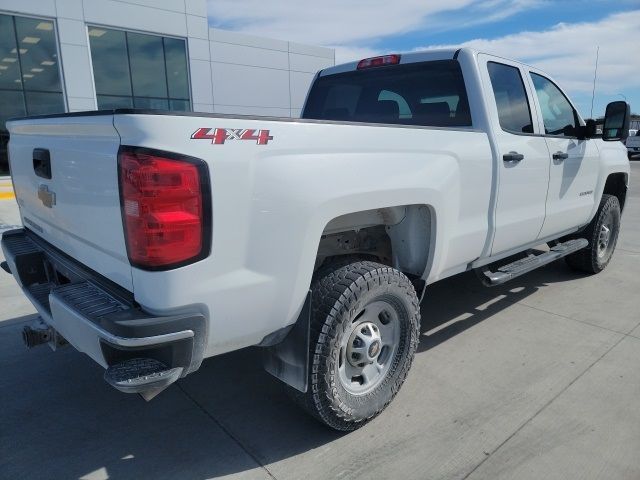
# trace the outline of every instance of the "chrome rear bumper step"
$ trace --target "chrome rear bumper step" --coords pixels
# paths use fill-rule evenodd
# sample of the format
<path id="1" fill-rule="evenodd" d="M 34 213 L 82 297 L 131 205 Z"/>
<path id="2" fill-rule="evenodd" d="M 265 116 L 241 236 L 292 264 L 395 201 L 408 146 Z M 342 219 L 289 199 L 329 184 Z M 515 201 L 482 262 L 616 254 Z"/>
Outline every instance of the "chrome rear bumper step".
<path id="1" fill-rule="evenodd" d="M 171 368 L 157 360 L 149 358 L 132 358 L 108 367 L 104 374 L 105 381 L 116 389 L 125 393 L 139 393 L 146 401 L 150 400 L 177 380 L 181 375 L 183 371 L 182 367 Z"/>

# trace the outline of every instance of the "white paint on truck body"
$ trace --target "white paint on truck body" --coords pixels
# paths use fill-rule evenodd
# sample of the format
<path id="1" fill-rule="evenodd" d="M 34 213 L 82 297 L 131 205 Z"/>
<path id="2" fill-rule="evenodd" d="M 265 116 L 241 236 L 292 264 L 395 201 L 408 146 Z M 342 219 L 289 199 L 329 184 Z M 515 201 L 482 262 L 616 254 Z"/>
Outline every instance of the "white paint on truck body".
<path id="1" fill-rule="evenodd" d="M 466 49 L 403 55 L 401 64 L 457 58 L 463 73 L 473 127 L 447 128 L 213 115 L 164 115 L 139 113 L 9 121 L 11 166 L 23 220 L 33 217 L 43 228 L 39 235 L 74 258 L 134 293 L 135 299 L 148 313 L 163 315 L 197 310 L 208 318 L 206 357 L 257 344 L 266 336 L 296 321 L 311 283 L 320 238 L 329 223 L 342 215 L 391 207 L 420 206 L 429 212 L 430 228 L 406 230 L 429 233 L 429 239 L 417 239 L 429 248 L 429 259 L 421 277 L 430 283 L 528 247 L 546 235 L 578 230 L 594 217 L 608 174 L 630 171 L 623 145 L 596 139 L 587 140 L 592 157 L 554 166 L 552 156 L 556 147 L 548 143 L 531 83 L 525 82 L 533 117 L 533 135 L 505 135 L 498 122 L 495 100 L 487 76 L 487 61 L 508 62 L 526 74 L 531 67 Z M 116 153 L 120 145 L 146 147 L 199 158 L 208 163 L 212 198 L 211 255 L 195 263 L 166 271 L 147 271 L 131 267 L 127 260 L 119 201 Z M 220 144 L 190 137 L 201 128 L 268 130 L 273 139 L 263 146 L 253 141 L 230 140 Z M 33 176 L 30 153 L 35 147 L 50 148 L 55 179 L 48 182 Z M 40 183 L 49 184 L 58 196 L 58 204 L 50 211 L 37 202 L 37 190 Z M 502 156 L 514 149 L 526 155 L 518 165 L 506 165 Z M 355 70 L 356 63 L 326 69 L 320 76 Z M 594 193 L 575 200 L 573 191 L 591 187 Z M 553 213 L 553 222 L 545 223 L 548 212 Z"/>
<path id="2" fill-rule="evenodd" d="M 148 310 L 159 313 L 180 306 L 199 304 L 210 316 L 210 346 L 215 353 L 257 343 L 266 335 L 293 322 L 302 306 L 309 287 L 321 234 L 330 221 L 344 214 L 383 207 L 407 205 L 428 205 L 435 213 L 435 262 L 428 276 L 435 280 L 447 269 L 462 268 L 481 254 L 487 231 L 487 218 L 491 189 L 491 151 L 486 133 L 429 128 L 399 128 L 351 124 L 299 122 L 230 118 L 148 115 L 116 115 L 114 124 L 125 145 L 134 145 L 172 151 L 203 159 L 209 164 L 213 205 L 212 252 L 208 258 L 192 265 L 166 272 L 153 272 L 131 269 L 136 300 Z M 267 129 L 274 138 L 265 146 L 256 146 L 255 142 L 229 141 L 220 146 L 205 140 L 186 140 L 196 129 L 205 128 L 239 128 Z"/>

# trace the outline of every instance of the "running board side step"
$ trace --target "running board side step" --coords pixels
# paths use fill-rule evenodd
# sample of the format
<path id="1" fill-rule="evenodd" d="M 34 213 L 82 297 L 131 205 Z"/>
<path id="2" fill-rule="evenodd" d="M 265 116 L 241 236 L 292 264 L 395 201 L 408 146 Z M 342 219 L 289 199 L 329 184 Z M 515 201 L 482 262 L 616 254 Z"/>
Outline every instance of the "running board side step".
<path id="1" fill-rule="evenodd" d="M 530 254 L 526 257 L 505 265 L 500 266 L 495 272 L 491 271 L 488 266 L 476 270 L 480 279 L 485 286 L 490 287 L 500 285 L 510 280 L 539 268 L 561 258 L 578 251 L 588 246 L 588 241 L 582 237 L 557 244 L 548 251 L 540 254 Z"/>

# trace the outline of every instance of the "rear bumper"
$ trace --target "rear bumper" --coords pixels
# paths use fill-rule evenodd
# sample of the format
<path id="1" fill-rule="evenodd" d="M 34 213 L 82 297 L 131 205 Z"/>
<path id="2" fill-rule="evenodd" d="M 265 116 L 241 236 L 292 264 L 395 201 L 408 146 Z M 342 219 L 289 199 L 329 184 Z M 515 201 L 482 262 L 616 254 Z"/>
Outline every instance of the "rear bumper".
<path id="1" fill-rule="evenodd" d="M 148 358 L 157 360 L 172 368 L 182 368 L 182 376 L 197 369 L 200 365 L 203 357 L 206 335 L 206 319 L 199 313 L 164 316 L 152 316 L 141 310 L 134 300 L 132 294 L 82 265 L 24 228 L 3 233 L 1 245 L 7 264 L 17 282 L 44 320 L 78 350 L 85 353 L 102 366 L 106 368 L 132 358 Z"/>

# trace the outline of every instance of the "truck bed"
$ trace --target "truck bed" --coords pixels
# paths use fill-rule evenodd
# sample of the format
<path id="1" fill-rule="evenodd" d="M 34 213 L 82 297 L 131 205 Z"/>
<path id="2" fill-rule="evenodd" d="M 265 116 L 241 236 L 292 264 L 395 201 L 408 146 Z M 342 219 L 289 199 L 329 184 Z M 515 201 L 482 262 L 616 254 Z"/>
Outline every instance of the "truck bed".
<path id="1" fill-rule="evenodd" d="M 444 241 L 439 243 L 429 281 L 463 268 L 481 254 L 487 235 L 493 159 L 487 133 L 469 128 L 448 128 L 356 123 L 336 121 L 130 110 L 116 110 L 35 117 L 9 122 L 11 167 L 24 226 L 33 233 L 101 275 L 131 292 L 139 305 L 149 314 L 171 314 L 189 309 L 203 313 L 209 320 L 208 356 L 259 343 L 268 334 L 293 323 L 303 305 L 322 232 L 332 220 L 346 213 L 380 207 L 429 204 L 446 214 L 433 221 Z M 162 272 L 133 268 L 127 258 L 118 185 L 118 150 L 127 144 L 202 159 L 209 165 L 212 215 L 210 255 L 194 264 Z M 33 150 L 40 148 L 50 152 L 52 179 L 41 178 L 34 173 Z M 47 207 L 39 197 L 48 198 L 48 194 L 55 193 L 55 206 Z M 215 130 L 225 130 L 224 142 L 216 143 Z M 256 309 L 266 312 L 256 319 Z"/>

